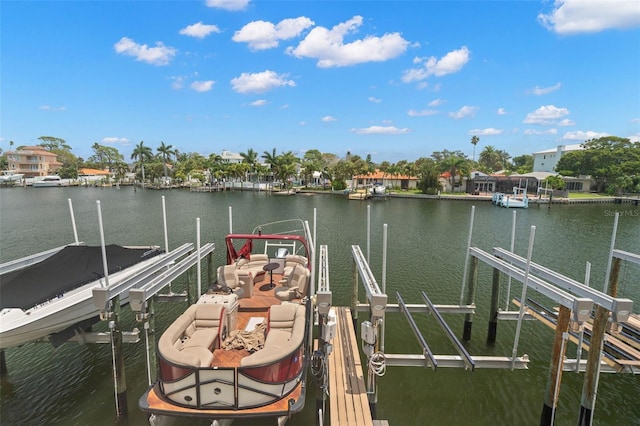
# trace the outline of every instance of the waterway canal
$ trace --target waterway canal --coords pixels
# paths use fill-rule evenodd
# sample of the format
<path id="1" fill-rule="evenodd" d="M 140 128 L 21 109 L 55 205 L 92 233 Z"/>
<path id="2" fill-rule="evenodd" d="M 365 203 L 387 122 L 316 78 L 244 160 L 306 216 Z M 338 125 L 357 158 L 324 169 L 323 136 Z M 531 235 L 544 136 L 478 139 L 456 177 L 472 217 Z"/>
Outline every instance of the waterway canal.
<path id="1" fill-rule="evenodd" d="M 166 196 L 170 248 L 195 239 L 196 216 L 201 218 L 202 242 L 216 242 L 215 264 L 224 261 L 223 238 L 229 229 L 228 207 L 232 205 L 234 231 L 250 231 L 256 224 L 287 218 L 312 218 L 316 208 L 318 243 L 329 245 L 331 287 L 336 305 L 349 305 L 352 274 L 351 244 L 359 244 L 366 254 L 367 205 L 371 205 L 371 260 L 373 272 L 381 283 L 382 226 L 388 224 L 387 292 L 391 303 L 396 303 L 395 292 L 400 292 L 407 303 L 422 303 L 419 294 L 423 289 L 436 304 L 451 304 L 459 302 L 471 202 L 412 199 L 364 202 L 328 195 L 270 196 L 248 192 L 194 193 L 176 190 L 169 191 L 137 190 L 130 188 L 65 188 L 33 189 L 12 188 L 0 190 L 0 263 L 74 241 L 67 200 L 72 199 L 80 240 L 90 244 L 100 244 L 95 200 L 101 200 L 107 243 L 126 245 L 163 244 L 161 197 Z M 379 383 L 378 416 L 394 425 L 537 425 L 544 398 L 553 332 L 539 322 L 524 323 L 518 354 L 528 354 L 531 360 L 528 371 L 477 370 L 473 372 L 441 368 L 435 372 L 425 368 L 389 368 Z M 101 425 L 114 423 L 115 416 L 110 347 L 67 344 L 54 350 L 50 345 L 30 345 L 5 351 L 9 373 L 1 382 L 0 423 L 9 424 Z M 601 289 L 603 285 L 615 212 L 621 212 L 616 248 L 640 254 L 640 210 L 638 206 L 609 204 L 534 206 L 517 212 L 516 252 L 525 257 L 531 225 L 537 226 L 532 260 L 580 281 L 584 279 L 586 262 L 591 262 L 591 286 Z M 627 375 L 601 375 L 594 424 L 613 425 L 640 424 L 640 378 Z M 499 323 L 497 345 L 489 347 L 485 344 L 492 270 L 485 266 L 480 268 L 473 336 L 468 348 L 471 354 L 510 356 L 516 323 Z M 496 207 L 487 202 L 477 202 L 472 244 L 488 251 L 493 246 L 509 247 L 513 211 Z M 147 421 L 136 405 L 146 386 L 144 342 L 125 346 L 129 417 L 123 424 L 142 425 Z M 564 373 L 556 425 L 577 425 L 583 374 Z M 406 320 L 398 314 L 387 314 L 387 353 L 421 353 Z M 635 299 L 634 313 L 640 312 L 640 268 L 624 263 L 620 273 L 619 296 Z M 429 345 L 436 354 L 454 354 L 454 349 L 432 318 L 416 316 Z M 185 305 L 156 305 L 158 326 L 163 330 Z M 289 424 L 304 425 L 313 423 L 314 393 L 310 391 L 305 412 L 293 418 Z M 460 337 L 464 318 L 447 314 L 446 319 Z M 178 421 L 184 425 L 206 425 L 207 421 Z M 256 420 L 233 423 L 238 425 L 265 424 Z M 575 345 L 569 345 L 567 356 L 575 358 Z M 124 317 L 131 329 L 136 326 L 131 315 Z M 512 295 L 520 294 L 520 285 L 512 285 Z M 504 307 L 506 295 L 503 289 L 500 305 Z"/>

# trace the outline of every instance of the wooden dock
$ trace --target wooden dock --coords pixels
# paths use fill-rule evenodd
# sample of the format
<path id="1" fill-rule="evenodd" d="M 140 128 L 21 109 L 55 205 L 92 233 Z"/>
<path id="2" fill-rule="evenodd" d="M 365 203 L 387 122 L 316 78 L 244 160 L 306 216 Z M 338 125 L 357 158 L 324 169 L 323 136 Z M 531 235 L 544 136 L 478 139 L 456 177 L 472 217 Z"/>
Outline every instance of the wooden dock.
<path id="1" fill-rule="evenodd" d="M 330 420 L 331 426 L 348 426 L 352 425 L 365 426 L 372 426 L 379 423 L 373 421 L 369 407 L 363 374 L 363 370 L 358 349 L 358 342 L 353 328 L 350 309 L 345 307 L 333 307 L 336 309 L 337 323 L 336 335 L 333 340 L 333 351 L 329 356 L 329 366 Z"/>

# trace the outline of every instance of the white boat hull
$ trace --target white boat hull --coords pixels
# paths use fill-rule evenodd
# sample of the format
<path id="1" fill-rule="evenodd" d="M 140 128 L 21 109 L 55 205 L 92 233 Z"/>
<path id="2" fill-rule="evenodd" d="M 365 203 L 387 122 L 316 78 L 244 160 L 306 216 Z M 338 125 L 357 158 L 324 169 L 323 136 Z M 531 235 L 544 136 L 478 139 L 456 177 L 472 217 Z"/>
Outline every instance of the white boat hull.
<path id="1" fill-rule="evenodd" d="M 35 341 L 42 341 L 51 335 L 64 330 L 82 321 L 98 316 L 99 312 L 93 301 L 93 288 L 101 286 L 99 281 L 94 281 L 81 287 L 68 292 L 61 296 L 26 310 L 15 308 L 6 308 L 0 311 L 0 349 L 18 346 Z M 158 256 L 139 263 L 125 270 L 116 273 L 109 276 L 110 286 L 115 286 L 121 281 L 133 275 L 147 266 L 160 260 L 163 256 Z M 128 304 L 128 292 L 124 292 L 121 299 L 121 304 Z"/>

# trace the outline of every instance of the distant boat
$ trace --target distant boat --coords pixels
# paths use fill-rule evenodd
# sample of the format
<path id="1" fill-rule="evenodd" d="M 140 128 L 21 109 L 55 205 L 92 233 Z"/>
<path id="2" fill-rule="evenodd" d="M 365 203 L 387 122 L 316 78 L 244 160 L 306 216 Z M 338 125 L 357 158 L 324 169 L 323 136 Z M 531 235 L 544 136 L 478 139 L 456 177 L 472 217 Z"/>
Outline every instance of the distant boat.
<path id="1" fill-rule="evenodd" d="M 60 178 L 60 176 L 54 175 L 50 175 L 48 176 L 44 176 L 44 178 L 40 180 L 34 180 L 32 185 L 35 189 L 35 187 L 56 187 L 69 186 L 69 182 Z"/>
<path id="2" fill-rule="evenodd" d="M 528 200 L 527 193 L 525 188 L 513 187 L 513 195 L 498 193 L 494 194 L 492 200 L 496 204 L 508 208 L 528 208 Z"/>
<path id="3" fill-rule="evenodd" d="M 8 170 L 4 170 L 6 171 L 2 171 L 2 173 L 0 176 L 0 184 L 14 184 L 22 181 L 24 174 L 15 173 L 15 172 Z"/>

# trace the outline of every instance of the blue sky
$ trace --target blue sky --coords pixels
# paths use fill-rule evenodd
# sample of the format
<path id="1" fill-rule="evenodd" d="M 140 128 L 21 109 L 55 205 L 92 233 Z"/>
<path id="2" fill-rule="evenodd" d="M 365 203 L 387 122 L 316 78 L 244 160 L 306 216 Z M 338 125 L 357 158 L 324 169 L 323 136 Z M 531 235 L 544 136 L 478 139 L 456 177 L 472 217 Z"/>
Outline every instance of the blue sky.
<path id="1" fill-rule="evenodd" d="M 300 156 L 309 148 L 344 156 L 347 151 L 379 161 L 413 160 L 443 149 L 460 150 L 472 156 L 471 136 L 480 136 L 475 156 L 488 144 L 515 156 L 611 134 L 640 141 L 640 3 L 636 0 L 494 1 L 240 1 L 224 0 L 190 1 L 32 1 L 0 1 L 1 30 L 0 147 L 36 144 L 42 135 L 64 138 L 78 156 L 89 158 L 93 142 L 115 147 L 128 158 L 138 141 L 155 149 L 162 140 L 183 152 L 218 153 L 223 150 L 292 151 Z"/>

